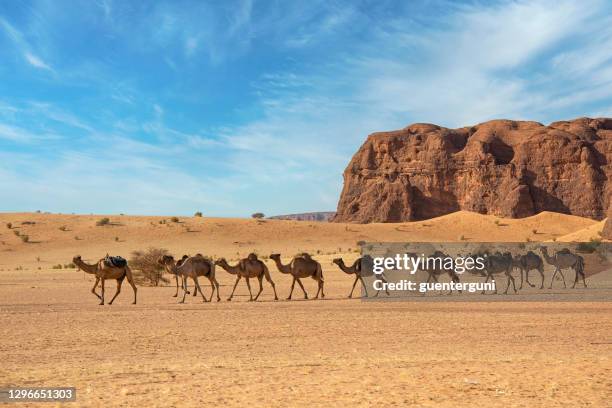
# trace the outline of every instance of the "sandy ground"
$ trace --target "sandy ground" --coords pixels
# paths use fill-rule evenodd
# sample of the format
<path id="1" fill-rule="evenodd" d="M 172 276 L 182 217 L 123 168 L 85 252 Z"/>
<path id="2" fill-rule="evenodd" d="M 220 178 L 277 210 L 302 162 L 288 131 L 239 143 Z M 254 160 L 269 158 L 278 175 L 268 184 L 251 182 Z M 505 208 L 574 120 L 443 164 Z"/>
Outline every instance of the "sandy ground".
<path id="1" fill-rule="evenodd" d="M 474 407 L 604 407 L 610 404 L 612 381 L 612 303 L 606 302 L 368 302 L 346 298 L 353 280 L 336 269 L 330 260 L 339 254 L 349 261 L 354 258 L 357 240 L 405 241 L 478 240 L 547 240 L 594 226 L 595 221 L 549 213 L 521 220 L 504 220 L 468 213 L 459 213 L 420 223 L 358 225 L 196 218 L 181 218 L 180 223 L 158 224 L 163 217 L 110 216 L 119 226 L 95 227 L 96 216 L 29 214 L 0 214 L 1 235 L 0 286 L 0 385 L 77 387 L 78 406 L 357 406 Z M 89 292 L 94 279 L 74 270 L 51 270 L 55 263 L 67 263 L 76 252 L 92 261 L 108 252 L 129 257 L 130 251 L 151 246 L 164 247 L 176 254 L 200 252 L 215 256 L 238 257 L 250 252 L 291 254 L 308 249 L 324 266 L 327 300 L 273 301 L 270 287 L 265 285 L 261 302 L 249 303 L 245 286 L 240 284 L 235 301 L 225 302 L 233 282 L 232 276 L 219 272 L 223 301 L 203 304 L 200 298 L 189 297 L 185 305 L 177 305 L 173 287 L 139 287 L 139 304 L 130 306 L 131 290 L 127 284 L 113 306 L 97 306 L 97 299 Z M 287 297 L 290 280 L 270 267 L 281 298 Z M 10 221 L 34 242 L 24 243 L 3 224 Z M 314 295 L 315 281 L 307 281 L 306 289 Z M 109 282 L 109 293 L 114 293 L 114 284 Z"/>

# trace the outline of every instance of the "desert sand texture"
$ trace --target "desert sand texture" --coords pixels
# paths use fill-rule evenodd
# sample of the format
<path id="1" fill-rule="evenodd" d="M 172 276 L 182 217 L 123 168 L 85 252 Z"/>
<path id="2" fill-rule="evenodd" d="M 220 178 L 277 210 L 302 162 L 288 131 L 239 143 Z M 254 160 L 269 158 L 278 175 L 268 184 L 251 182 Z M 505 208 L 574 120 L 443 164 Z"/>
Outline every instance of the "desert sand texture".
<path id="1" fill-rule="evenodd" d="M 67 215 L 28 213 L 0 214 L 0 323 L 2 330 L 0 377 L 2 385 L 27 386 L 77 386 L 77 406 L 330 406 L 504 407 L 608 407 L 612 385 L 612 302 L 377 302 L 347 299 L 353 280 L 330 262 L 341 255 L 348 263 L 357 257 L 357 241 L 547 241 L 577 234 L 596 236 L 600 223 L 585 218 L 549 213 L 513 220 L 462 212 L 421 222 L 362 225 L 290 221 L 185 217 L 151 217 L 108 215 L 111 225 L 95 226 L 104 215 Z M 129 257 L 132 250 L 161 247 L 176 255 L 200 253 L 235 260 L 255 250 L 261 257 L 280 251 L 286 263 L 297 251 L 308 251 L 323 264 L 326 300 L 303 300 L 299 290 L 292 301 L 274 301 L 271 289 L 264 280 L 264 292 L 258 302 L 249 302 L 245 283 L 240 284 L 233 302 L 226 301 L 235 278 L 218 268 L 222 302 L 203 303 L 200 297 L 188 296 L 186 304 L 177 304 L 173 284 L 160 287 L 139 286 L 138 305 L 131 305 L 132 293 L 127 284 L 113 305 L 100 306 L 92 293 L 93 277 L 72 269 L 51 269 L 55 264 L 67 264 L 76 253 L 91 263 L 108 253 Z M 291 280 L 267 260 L 281 300 L 287 296 Z M 314 297 L 316 281 L 304 280 L 307 291 Z M 107 281 L 107 293 L 114 294 L 114 281 Z M 206 296 L 211 292 L 207 281 L 202 282 Z M 26 243 L 13 232 L 29 236 Z"/>

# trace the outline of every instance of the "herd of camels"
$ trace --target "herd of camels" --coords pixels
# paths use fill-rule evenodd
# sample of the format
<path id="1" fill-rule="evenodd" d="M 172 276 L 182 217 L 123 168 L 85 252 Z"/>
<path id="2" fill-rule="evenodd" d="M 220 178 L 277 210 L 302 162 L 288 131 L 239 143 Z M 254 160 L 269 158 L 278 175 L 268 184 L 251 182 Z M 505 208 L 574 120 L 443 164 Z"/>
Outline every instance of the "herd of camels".
<path id="1" fill-rule="evenodd" d="M 278 300 L 275 284 L 265 263 L 258 258 L 256 254 L 252 253 L 234 265 L 230 265 L 223 257 L 214 261 L 200 254 L 189 256 L 185 255 L 177 261 L 171 255 L 164 255 L 156 261 L 169 273 L 175 276 L 176 292 L 172 297 L 178 297 L 180 278 L 183 296 L 179 303 L 184 303 L 188 291 L 188 279 L 193 280 L 195 285 L 193 296 L 200 294 L 204 302 L 212 301 L 214 294 L 220 302 L 219 285 L 215 276 L 215 266 L 219 266 L 229 273 L 237 277 L 231 293 L 227 300 L 231 301 L 240 279 L 245 278 L 251 301 L 256 301 L 263 290 L 263 279 L 269 282 L 274 292 L 274 299 Z M 556 275 L 560 274 L 563 280 L 564 287 L 567 287 L 562 270 L 571 269 L 575 270 L 574 288 L 581 277 L 585 288 L 584 258 L 566 249 L 556 251 L 554 255 L 550 256 L 546 247 L 540 247 L 544 259 L 531 250 L 523 255 L 513 255 L 509 252 L 487 255 L 486 269 L 477 273 L 486 278 L 485 282 L 497 275 L 505 275 L 507 279 L 506 294 L 511 283 L 516 294 L 517 290 L 512 272 L 518 268 L 521 278 L 520 290 L 523 285 L 523 273 L 530 287 L 536 286 L 529 281 L 529 272 L 536 270 L 541 276 L 540 290 L 544 287 L 544 261 L 555 268 L 550 285 L 551 289 Z M 100 305 L 104 305 L 105 287 L 105 280 L 116 280 L 117 284 L 116 292 L 108 304 L 111 305 L 120 292 L 123 281 L 127 279 L 133 290 L 134 295 L 133 304 L 137 302 L 137 290 L 131 270 L 127 263 L 120 266 L 113 265 L 104 257 L 94 264 L 85 263 L 80 256 L 74 256 L 73 261 L 78 268 L 87 273 L 95 275 L 95 282 L 91 291 L 100 301 Z M 305 252 L 293 257 L 287 265 L 282 263 L 280 254 L 270 255 L 280 273 L 291 275 L 293 279 L 289 295 L 286 300 L 291 300 L 295 285 L 299 285 L 304 295 L 304 299 L 308 299 L 308 295 L 301 281 L 304 278 L 312 278 L 319 284 L 315 299 L 324 298 L 324 280 L 321 264 Z M 371 257 L 365 256 L 359 258 L 348 267 L 340 257 L 332 260 L 345 274 L 356 276 L 348 297 L 351 298 L 357 282 L 361 282 L 366 297 L 368 297 L 367 286 L 363 278 L 373 276 L 372 268 L 365 265 Z M 435 269 L 422 270 L 428 274 L 427 282 L 433 281 L 438 282 L 438 276 L 447 273 L 452 281 L 459 282 L 459 276 L 452 270 Z M 210 300 L 205 297 L 199 283 L 199 277 L 208 278 L 211 288 Z M 260 290 L 253 296 L 250 283 L 251 278 L 257 278 Z M 436 251 L 432 256 L 446 257 L 442 252 Z M 100 295 L 96 291 L 98 284 L 102 285 Z M 378 277 L 386 283 L 384 274 Z M 378 290 L 375 296 L 380 295 Z"/>

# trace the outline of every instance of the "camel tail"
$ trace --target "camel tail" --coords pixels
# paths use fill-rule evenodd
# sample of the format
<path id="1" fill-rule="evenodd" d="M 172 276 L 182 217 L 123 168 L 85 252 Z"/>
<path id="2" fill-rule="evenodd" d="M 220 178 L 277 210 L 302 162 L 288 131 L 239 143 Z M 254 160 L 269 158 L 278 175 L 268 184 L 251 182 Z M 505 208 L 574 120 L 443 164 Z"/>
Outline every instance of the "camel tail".
<path id="1" fill-rule="evenodd" d="M 578 259 L 578 261 L 576 267 L 576 272 L 584 276 L 584 261 L 583 257 L 579 256 Z"/>
<path id="2" fill-rule="evenodd" d="M 318 277 L 320 278 L 321 282 L 324 282 L 323 274 L 321 265 L 318 262 L 317 267 L 317 272 L 316 272 Z"/>

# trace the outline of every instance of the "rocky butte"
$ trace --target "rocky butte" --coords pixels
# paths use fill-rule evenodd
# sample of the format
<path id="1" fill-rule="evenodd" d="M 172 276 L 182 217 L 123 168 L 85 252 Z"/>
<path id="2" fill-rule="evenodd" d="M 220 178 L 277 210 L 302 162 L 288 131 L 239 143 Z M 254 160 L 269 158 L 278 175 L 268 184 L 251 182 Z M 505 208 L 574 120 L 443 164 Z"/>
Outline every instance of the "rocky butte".
<path id="1" fill-rule="evenodd" d="M 543 211 L 553 211 L 601 220 L 606 217 L 612 194 L 612 118 L 581 118 L 576 120 L 555 122 L 547 126 L 532 121 L 494 120 L 469 127 L 450 129 L 431 124 L 413 124 L 401 130 L 371 134 L 355 154 L 344 172 L 344 184 L 334 222 L 396 222 L 427 219 L 460 210 L 517 218 L 530 216 Z"/>

